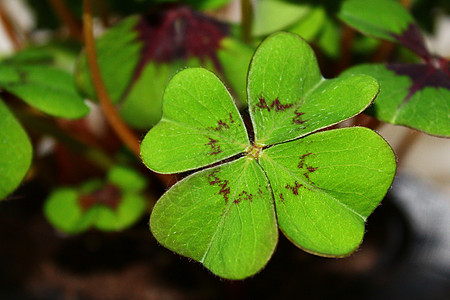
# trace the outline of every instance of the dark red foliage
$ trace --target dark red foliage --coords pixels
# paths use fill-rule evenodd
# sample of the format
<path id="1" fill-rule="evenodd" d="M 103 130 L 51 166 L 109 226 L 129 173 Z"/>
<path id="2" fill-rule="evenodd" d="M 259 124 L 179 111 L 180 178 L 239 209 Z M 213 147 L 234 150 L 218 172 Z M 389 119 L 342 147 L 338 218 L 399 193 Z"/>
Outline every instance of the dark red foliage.
<path id="1" fill-rule="evenodd" d="M 137 77 L 143 68 L 151 59 L 160 62 L 169 62 L 177 59 L 181 59 L 185 60 L 192 57 L 198 58 L 203 62 L 207 59 L 211 60 L 220 72 L 221 67 L 216 54 L 220 46 L 221 41 L 229 32 L 228 26 L 209 17 L 193 10 L 186 6 L 170 6 L 169 9 L 161 10 L 151 13 L 142 18 L 136 28 L 139 33 L 139 39 L 143 41 L 144 45 L 141 60 L 138 66 Z"/>
<path id="2" fill-rule="evenodd" d="M 419 56 L 426 60 L 432 57 L 425 45 L 424 39 L 422 34 L 417 24 L 413 23 L 408 26 L 407 30 L 400 35 L 393 34 L 392 36 L 401 44 L 407 48 L 411 50 Z"/>
<path id="3" fill-rule="evenodd" d="M 407 95 L 404 100 L 406 102 L 417 92 L 426 87 L 443 88 L 450 89 L 450 82 L 448 61 L 444 59 L 438 59 L 436 58 L 428 64 L 387 64 L 387 69 L 394 71 L 398 75 L 408 76 L 412 80 L 412 84 Z"/>

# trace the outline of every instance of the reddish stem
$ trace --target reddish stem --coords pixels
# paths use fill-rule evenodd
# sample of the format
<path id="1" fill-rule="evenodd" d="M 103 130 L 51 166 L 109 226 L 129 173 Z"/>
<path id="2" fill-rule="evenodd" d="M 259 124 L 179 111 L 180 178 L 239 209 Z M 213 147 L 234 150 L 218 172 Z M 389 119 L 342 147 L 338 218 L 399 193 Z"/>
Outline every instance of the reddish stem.
<path id="1" fill-rule="evenodd" d="M 117 135 L 137 157 L 140 157 L 139 143 L 136 135 L 123 121 L 111 101 L 104 85 L 97 60 L 93 31 L 92 10 L 92 0 L 83 0 L 83 27 L 86 51 L 88 63 L 95 91 L 100 102 L 101 107 L 109 124 L 113 129 Z"/>

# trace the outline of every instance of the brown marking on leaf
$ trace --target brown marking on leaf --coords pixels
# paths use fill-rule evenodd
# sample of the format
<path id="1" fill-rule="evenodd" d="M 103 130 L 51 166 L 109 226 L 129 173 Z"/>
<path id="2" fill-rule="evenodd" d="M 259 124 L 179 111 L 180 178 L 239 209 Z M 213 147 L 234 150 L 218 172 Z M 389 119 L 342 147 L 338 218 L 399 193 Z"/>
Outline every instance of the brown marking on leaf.
<path id="1" fill-rule="evenodd" d="M 228 124 L 225 122 L 221 120 L 219 120 L 216 127 L 209 127 L 206 129 L 217 131 L 225 130 L 230 128 Z"/>
<path id="2" fill-rule="evenodd" d="M 225 203 L 228 203 L 230 191 L 230 187 L 228 187 L 228 180 L 224 180 L 222 184 L 220 184 L 221 188 L 218 194 L 223 196 L 224 200 L 225 198 Z"/>
<path id="3" fill-rule="evenodd" d="M 270 108 L 267 104 L 264 98 L 260 98 L 259 101 L 260 102 L 255 105 L 260 108 L 262 110 L 267 109 L 268 112 L 270 112 Z"/>
<path id="4" fill-rule="evenodd" d="M 232 113 L 229 113 L 228 117 L 229 119 L 228 123 L 224 121 L 221 119 L 218 121 L 216 126 L 207 127 L 208 130 L 219 131 L 230 129 L 230 125 L 228 124 L 232 124 L 236 122 L 235 121 L 233 117 Z"/>
<path id="5" fill-rule="evenodd" d="M 241 201 L 246 200 L 250 200 L 248 201 L 252 202 L 253 194 L 249 193 L 246 191 L 242 191 L 238 196 L 233 202 L 236 204 L 239 204 Z"/>
<path id="6" fill-rule="evenodd" d="M 260 98 L 259 101 L 260 102 L 256 104 L 256 106 L 263 110 L 266 109 L 269 113 L 273 108 L 275 111 L 276 112 L 284 111 L 290 108 L 294 105 L 290 103 L 286 104 L 282 104 L 277 97 L 271 104 L 270 105 L 270 106 L 267 104 L 264 98 Z"/>
<path id="7" fill-rule="evenodd" d="M 221 188 L 218 193 L 218 195 L 222 195 L 225 201 L 225 203 L 228 203 L 230 191 L 230 187 L 228 185 L 229 181 L 227 180 L 223 180 L 218 177 L 217 174 L 220 170 L 214 170 L 213 172 L 207 175 L 208 180 L 210 185 L 217 185 Z"/>
<path id="8" fill-rule="evenodd" d="M 122 196 L 121 192 L 119 188 L 112 184 L 107 184 L 101 188 L 96 190 L 89 194 L 81 195 L 79 198 L 79 203 L 82 210 L 85 211 L 95 205 L 101 205 L 109 207 L 114 210 L 116 210 L 121 200 Z"/>
<path id="9" fill-rule="evenodd" d="M 296 181 L 295 180 L 295 185 L 293 186 L 289 185 L 291 184 L 286 184 L 285 188 L 288 189 L 290 189 L 293 193 L 294 195 L 298 195 L 298 189 L 304 186 L 302 185 L 304 184 L 300 184 Z"/>
<path id="10" fill-rule="evenodd" d="M 260 194 L 264 193 L 263 192 L 259 186 L 258 191 L 258 193 Z"/>
<path id="11" fill-rule="evenodd" d="M 300 158 L 300 160 L 297 166 L 300 169 L 306 169 L 307 172 L 303 173 L 303 176 L 309 181 L 310 181 L 309 174 L 317 170 L 318 169 L 317 167 L 307 166 L 305 162 L 306 157 L 307 157 L 313 154 L 310 151 L 309 153 L 303 154 Z"/>
<path id="12" fill-rule="evenodd" d="M 214 170 L 213 172 L 208 175 L 207 175 L 209 182 L 210 185 L 212 185 L 220 183 L 221 180 L 215 175 L 217 174 L 219 170 Z M 210 180 L 211 179 L 213 180 Z"/>
<path id="13" fill-rule="evenodd" d="M 305 120 L 303 120 L 302 116 L 306 113 L 300 112 L 297 110 L 294 111 L 295 116 L 292 120 L 294 124 L 302 125 L 303 124 L 307 121 Z"/>
<path id="14" fill-rule="evenodd" d="M 284 202 L 284 198 L 282 193 L 279 194 L 279 195 L 281 202 Z"/>
<path id="15" fill-rule="evenodd" d="M 206 144 L 204 145 L 209 145 L 211 148 L 212 149 L 211 152 L 207 153 L 210 155 L 216 155 L 222 152 L 220 145 L 217 145 L 217 143 L 218 141 L 214 139 L 209 137 L 209 142 Z"/>
<path id="16" fill-rule="evenodd" d="M 300 157 L 300 161 L 297 167 L 299 168 L 303 168 L 304 166 L 306 157 L 312 154 L 311 152 L 304 154 Z"/>
<path id="17" fill-rule="evenodd" d="M 272 110 L 274 107 L 276 112 L 282 111 L 286 111 L 285 110 L 290 108 L 294 105 L 292 104 L 281 104 L 278 98 L 277 98 L 272 102 L 271 106 Z"/>
<path id="18" fill-rule="evenodd" d="M 230 123 L 232 124 L 236 121 L 234 121 L 232 113 L 229 113 L 229 115 Z"/>

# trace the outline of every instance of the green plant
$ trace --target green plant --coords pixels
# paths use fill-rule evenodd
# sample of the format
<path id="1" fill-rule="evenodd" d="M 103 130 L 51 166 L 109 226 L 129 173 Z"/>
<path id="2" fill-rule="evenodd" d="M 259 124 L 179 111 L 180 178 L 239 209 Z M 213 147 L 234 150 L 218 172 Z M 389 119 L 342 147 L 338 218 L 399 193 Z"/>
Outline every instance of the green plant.
<path id="1" fill-rule="evenodd" d="M 377 0 L 368 2 L 360 0 L 349 0 L 344 2 L 339 15 L 341 19 L 362 32 L 371 36 L 400 44 L 410 50 L 422 60 L 420 63 L 407 63 L 363 64 L 346 70 L 344 74 L 368 74 L 378 79 L 381 86 L 381 91 L 374 104 L 367 112 L 379 119 L 387 123 L 402 125 L 423 131 L 429 134 L 450 137 L 449 109 L 450 89 L 450 64 L 448 60 L 431 54 L 425 45 L 424 39 L 418 26 L 408 11 L 397 2 L 388 0 Z"/>
<path id="2" fill-rule="evenodd" d="M 109 171 L 106 182 L 98 179 L 92 179 L 82 185 L 78 188 L 61 187 L 51 193 L 46 202 L 44 208 L 44 212 L 47 218 L 55 227 L 64 232 L 71 234 L 79 233 L 93 227 L 107 231 L 121 230 L 134 224 L 144 213 L 147 206 L 145 198 L 141 194 L 146 185 L 145 179 L 138 173 L 131 169 L 116 166 Z"/>
<path id="3" fill-rule="evenodd" d="M 185 178 L 163 195 L 154 208 L 149 226 L 159 242 L 170 249 L 201 262 L 214 273 L 225 278 L 240 279 L 250 276 L 262 269 L 270 258 L 277 243 L 277 225 L 292 242 L 308 252 L 324 256 L 346 256 L 353 252 L 362 240 L 365 220 L 380 202 L 392 182 L 395 171 L 395 158 L 388 144 L 374 132 L 363 128 L 352 128 L 315 132 L 358 114 L 370 104 L 378 92 L 378 84 L 373 78 L 363 75 L 326 80 L 321 76 L 313 52 L 305 42 L 297 36 L 289 33 L 278 33 L 267 38 L 259 47 L 252 60 L 248 75 L 248 105 L 254 131 L 254 141 L 250 142 L 242 119 L 225 87 L 212 73 L 202 69 L 187 69 L 177 74 L 169 83 L 164 94 L 163 118 L 147 135 L 141 145 L 142 160 L 153 171 L 164 173 L 175 173 L 204 167 L 219 162 L 223 163 L 200 171 Z"/>
<path id="4" fill-rule="evenodd" d="M 13 57 L 0 61 L 0 88 L 5 92 L 0 97 L 0 133 L 1 137 L 0 150 L 1 154 L 0 171 L 1 176 L 0 183 L 0 200 L 15 190 L 22 180 L 31 165 L 32 147 L 27 135 L 20 124 L 4 103 L 2 98 L 12 95 L 22 100 L 32 107 L 47 114 L 57 117 L 71 119 L 75 119 L 87 116 L 89 109 L 73 85 L 73 79 L 70 73 L 61 67 L 56 65 L 54 57 L 49 49 L 29 49 L 21 52 Z M 61 102 L 61 98 L 66 100 Z"/>
<path id="5" fill-rule="evenodd" d="M 343 257 L 352 254 L 363 240 L 366 220 L 387 192 L 396 171 L 395 155 L 382 137 L 370 130 L 385 122 L 407 126 L 438 136 L 449 136 L 449 113 L 450 85 L 448 60 L 431 54 L 413 17 L 395 0 L 302 1 L 282 0 L 241 1 L 242 23 L 219 21 L 217 11 L 230 0 L 170 0 L 96 1 L 52 0 L 47 2 L 28 1 L 37 16 L 36 28 L 50 32 L 50 39 L 37 47 L 30 36 L 9 25 L 0 2 L 0 19 L 16 49 L 15 54 L 0 59 L 0 200 L 20 198 L 27 184 L 13 194 L 22 181 L 34 182 L 43 187 L 44 215 L 54 228 L 70 235 L 83 234 L 89 230 L 120 231 L 137 224 L 161 195 L 151 214 L 150 228 L 159 243 L 176 252 L 200 262 L 215 274 L 227 279 L 242 279 L 256 274 L 268 263 L 278 243 L 278 227 L 290 241 L 307 252 L 326 257 Z M 106 31 L 94 39 L 94 12 Z M 152 172 L 145 173 L 141 159 Z M 384 63 L 356 65 L 362 61 Z M 353 27 L 370 37 L 360 35 L 348 26 Z M 319 69 L 320 62 L 324 76 L 336 79 L 325 79 Z M 119 20 L 112 24 L 110 14 Z M 366 127 L 347 127 L 349 123 Z M 398 159 L 405 155 L 399 150 Z"/>

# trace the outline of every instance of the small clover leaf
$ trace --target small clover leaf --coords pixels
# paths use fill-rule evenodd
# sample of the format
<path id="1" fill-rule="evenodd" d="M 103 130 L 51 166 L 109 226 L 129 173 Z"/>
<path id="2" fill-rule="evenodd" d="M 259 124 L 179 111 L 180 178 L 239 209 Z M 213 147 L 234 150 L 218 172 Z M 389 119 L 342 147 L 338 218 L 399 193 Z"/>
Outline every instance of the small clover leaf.
<path id="1" fill-rule="evenodd" d="M 115 166 L 108 173 L 106 182 L 97 179 L 91 180 L 86 182 L 78 188 L 65 187 L 56 189 L 47 199 L 44 208 L 44 212 L 49 222 L 58 229 L 69 234 L 74 234 L 82 232 L 92 227 L 105 231 L 121 230 L 134 224 L 142 215 L 145 211 L 146 207 L 146 202 L 141 193 L 146 186 L 146 182 L 139 174 L 132 170 L 124 167 Z"/>
<path id="2" fill-rule="evenodd" d="M 163 173 L 173 173 L 207 166 L 228 158 L 227 162 L 206 168 L 181 180 L 162 196 L 155 206 L 150 219 L 150 228 L 157 240 L 166 247 L 180 254 L 197 260 L 215 274 L 228 279 L 243 279 L 260 271 L 267 263 L 274 251 L 278 238 L 277 225 L 294 244 L 307 251 L 318 255 L 338 257 L 349 255 L 358 247 L 363 237 L 365 221 L 381 200 L 392 182 L 396 166 L 392 150 L 382 138 L 371 130 L 358 127 L 311 133 L 357 114 L 369 105 L 378 92 L 378 84 L 372 77 L 362 75 L 326 80 L 321 75 L 311 48 L 299 37 L 290 33 L 277 33 L 266 39 L 254 54 L 248 76 L 248 96 L 250 115 L 255 133 L 255 141 L 251 144 L 242 120 L 231 98 L 217 77 L 203 69 L 187 69 L 178 73 L 167 86 L 163 101 L 163 117 L 160 123 L 149 131 L 142 144 L 141 152 L 144 163 L 152 170 Z"/>

